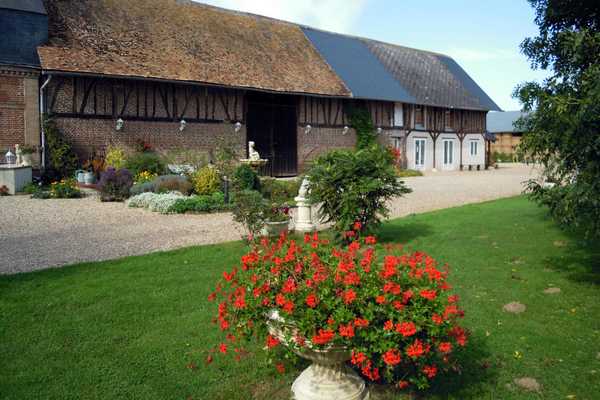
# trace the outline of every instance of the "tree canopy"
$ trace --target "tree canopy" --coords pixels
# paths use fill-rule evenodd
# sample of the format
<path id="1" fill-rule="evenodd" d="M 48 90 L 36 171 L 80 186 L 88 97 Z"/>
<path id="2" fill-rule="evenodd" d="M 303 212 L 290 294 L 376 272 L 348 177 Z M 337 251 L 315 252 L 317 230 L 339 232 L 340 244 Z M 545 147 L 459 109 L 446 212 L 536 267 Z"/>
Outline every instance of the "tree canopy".
<path id="1" fill-rule="evenodd" d="M 536 13 L 535 21 L 539 28 L 539 36 L 525 39 L 521 45 L 522 52 L 528 57 L 533 68 L 549 69 L 553 74 L 542 83 L 526 82 L 515 89 L 515 95 L 522 102 L 524 110 L 530 112 L 529 116 L 518 121 L 520 127 L 525 132 L 520 149 L 527 157 L 543 165 L 545 181 L 553 183 L 549 185 L 536 181 L 528 182 L 532 198 L 549 207 L 553 216 L 563 225 L 583 229 L 589 237 L 600 237 L 600 2 L 594 1 L 560 0 L 529 0 Z"/>

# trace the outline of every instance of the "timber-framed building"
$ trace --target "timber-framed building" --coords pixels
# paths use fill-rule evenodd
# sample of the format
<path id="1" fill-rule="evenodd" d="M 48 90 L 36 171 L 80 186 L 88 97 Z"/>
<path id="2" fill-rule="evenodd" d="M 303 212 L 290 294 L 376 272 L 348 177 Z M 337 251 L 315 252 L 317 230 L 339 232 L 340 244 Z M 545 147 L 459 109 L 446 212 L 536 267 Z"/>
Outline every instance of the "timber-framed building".
<path id="1" fill-rule="evenodd" d="M 18 112 L 6 113 L 14 108 L 14 84 L 20 79 L 34 79 L 33 96 L 21 102 L 22 108 L 49 114 L 83 160 L 95 152 L 100 153 L 110 144 L 132 146 L 141 139 L 159 150 L 184 148 L 208 151 L 223 140 L 233 141 L 243 157 L 247 141 L 255 141 L 260 154 L 269 159 L 269 173 L 275 176 L 292 176 L 300 173 L 313 158 L 332 149 L 352 147 L 356 138 L 346 113 L 351 105 L 367 108 L 382 140 L 400 149 L 407 169 L 458 169 L 466 165 L 485 165 L 486 112 L 500 109 L 453 59 L 444 55 L 321 30 L 256 15 L 227 10 L 185 0 L 0 0 L 0 17 L 18 24 L 20 31 L 6 30 L 14 45 L 0 46 L 0 149 L 16 143 L 43 144 L 43 134 L 37 124 L 30 133 L 7 134 Z M 15 53 L 17 48 L 28 49 L 27 57 Z M 118 119 L 123 121 L 122 129 L 116 129 Z M 37 25 L 26 22 L 37 17 Z"/>

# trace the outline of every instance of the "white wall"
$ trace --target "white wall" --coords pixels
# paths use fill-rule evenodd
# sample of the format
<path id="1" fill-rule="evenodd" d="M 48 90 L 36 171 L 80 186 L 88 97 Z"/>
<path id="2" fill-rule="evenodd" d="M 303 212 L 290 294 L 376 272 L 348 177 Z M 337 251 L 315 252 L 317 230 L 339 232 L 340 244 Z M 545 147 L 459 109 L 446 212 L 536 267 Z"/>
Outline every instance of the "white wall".
<path id="1" fill-rule="evenodd" d="M 436 142 L 436 169 L 440 171 L 443 170 L 459 170 L 460 166 L 460 142 L 456 134 L 448 133 L 443 133 L 438 138 Z M 463 142 L 463 159 L 462 161 L 464 166 L 473 165 L 479 165 L 484 169 L 485 161 L 485 143 L 481 134 L 467 134 Z M 416 169 L 415 160 L 415 139 L 426 139 L 425 154 L 425 170 L 431 170 L 434 168 L 433 163 L 433 141 L 428 132 L 412 132 L 409 136 L 406 145 L 407 168 L 412 169 Z M 444 139 L 452 140 L 454 144 L 453 147 L 453 163 L 448 166 L 444 166 Z M 471 157 L 470 150 L 470 141 L 478 141 L 477 155 Z"/>

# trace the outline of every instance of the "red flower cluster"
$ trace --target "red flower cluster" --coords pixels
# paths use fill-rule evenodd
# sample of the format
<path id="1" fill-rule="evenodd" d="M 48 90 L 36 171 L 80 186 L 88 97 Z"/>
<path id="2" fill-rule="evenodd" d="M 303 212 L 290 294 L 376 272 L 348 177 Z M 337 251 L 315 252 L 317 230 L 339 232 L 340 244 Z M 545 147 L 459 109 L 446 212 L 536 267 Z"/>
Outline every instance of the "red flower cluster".
<path id="1" fill-rule="evenodd" d="M 270 334 L 262 336 L 266 347 L 276 354 L 285 350 L 290 355 L 306 346 L 325 349 L 331 346 L 340 346 L 351 350 L 351 364 L 368 379 L 385 382 L 392 376 L 402 376 L 401 380 L 392 382 L 402 389 L 411 385 L 423 387 L 442 370 L 453 370 L 453 349 L 467 344 L 468 333 L 458 325 L 458 319 L 464 315 L 458 304 L 458 296 L 448 293 L 448 266 L 439 267 L 433 258 L 422 252 L 406 253 L 401 246 L 385 244 L 385 256 L 378 255 L 377 239 L 372 236 L 361 238 L 362 224 L 357 221 L 345 237 L 356 238 L 345 248 L 336 247 L 316 233 L 306 235 L 299 243 L 284 236 L 272 241 L 264 238 L 241 258 L 239 266 L 223 273 L 221 281 L 209 296 L 209 300 L 219 302 L 216 322 L 228 339 L 212 350 L 211 354 L 230 354 L 237 359 L 247 353 L 238 345 L 266 331 L 272 332 L 273 326 L 280 326 L 277 336 Z M 277 370 L 282 373 L 286 370 L 283 364 L 275 363 Z"/>

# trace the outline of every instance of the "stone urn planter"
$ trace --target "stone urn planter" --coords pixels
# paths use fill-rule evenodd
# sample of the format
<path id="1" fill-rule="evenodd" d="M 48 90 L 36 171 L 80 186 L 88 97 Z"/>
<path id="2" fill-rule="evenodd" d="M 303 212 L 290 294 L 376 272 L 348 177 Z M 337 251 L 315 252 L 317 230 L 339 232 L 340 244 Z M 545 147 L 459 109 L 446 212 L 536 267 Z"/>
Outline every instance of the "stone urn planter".
<path id="1" fill-rule="evenodd" d="M 273 222 L 267 221 L 261 232 L 263 236 L 276 237 L 280 235 L 281 233 L 288 232 L 289 228 L 289 219 L 285 221 Z"/>
<path id="2" fill-rule="evenodd" d="M 300 357 L 310 360 L 312 364 L 301 373 L 292 385 L 293 399 L 298 400 L 369 400 L 369 392 L 365 382 L 356 372 L 347 366 L 346 362 L 350 360 L 351 354 L 347 348 L 332 346 L 324 350 L 312 349 L 309 341 L 301 348 L 293 344 L 289 344 L 286 338 L 286 333 L 294 335 L 294 324 L 284 320 L 274 309 L 267 317 L 269 333 L 276 338 L 284 345 L 288 346 Z"/>
<path id="3" fill-rule="evenodd" d="M 86 171 L 88 172 L 84 172 L 83 176 L 84 180 L 84 183 L 88 185 L 96 183 L 95 182 L 95 176 L 93 172 Z"/>

